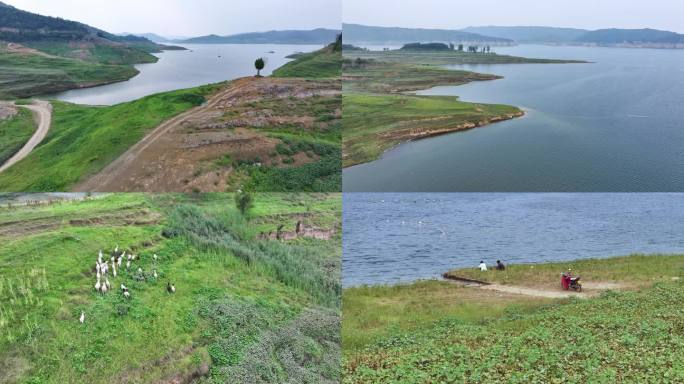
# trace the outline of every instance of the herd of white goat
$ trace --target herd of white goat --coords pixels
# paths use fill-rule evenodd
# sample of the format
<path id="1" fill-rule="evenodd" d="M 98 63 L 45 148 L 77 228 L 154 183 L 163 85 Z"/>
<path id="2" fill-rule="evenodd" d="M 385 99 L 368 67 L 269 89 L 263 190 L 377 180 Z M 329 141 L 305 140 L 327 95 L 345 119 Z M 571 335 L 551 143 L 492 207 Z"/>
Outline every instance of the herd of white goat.
<path id="1" fill-rule="evenodd" d="M 122 271 L 122 266 L 125 258 L 125 269 L 128 274 L 130 272 L 134 262 L 140 258 L 136 255 L 125 251 L 119 251 L 118 244 L 111 254 L 110 260 L 106 260 L 102 250 L 100 250 L 97 258 L 95 267 L 96 271 L 96 282 L 94 286 L 96 292 L 103 294 L 111 293 L 112 287 L 109 278 L 110 272 L 113 279 Z M 133 277 L 139 281 L 145 281 L 150 277 L 155 280 L 158 278 L 156 266 L 159 257 L 155 254 L 153 256 L 154 267 L 151 274 L 148 277 L 140 266 Z M 125 299 L 131 299 L 131 292 L 122 282 L 120 286 L 121 293 Z M 176 289 L 174 284 L 168 282 L 166 288 L 167 292 L 171 294 L 175 293 Z M 82 325 L 85 321 L 85 313 L 83 310 L 78 320 Z"/>

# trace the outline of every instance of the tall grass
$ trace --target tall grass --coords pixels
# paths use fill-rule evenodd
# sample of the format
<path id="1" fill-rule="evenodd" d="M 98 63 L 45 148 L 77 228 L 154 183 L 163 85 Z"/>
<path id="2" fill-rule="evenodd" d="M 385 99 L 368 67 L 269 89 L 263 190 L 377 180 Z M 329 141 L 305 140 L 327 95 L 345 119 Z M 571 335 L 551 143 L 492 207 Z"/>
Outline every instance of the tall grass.
<path id="1" fill-rule="evenodd" d="M 319 304 L 338 307 L 341 294 L 341 287 L 337 273 L 326 273 L 326 260 L 320 257 L 320 249 L 304 245 L 294 244 L 286 244 L 276 241 L 260 241 L 246 238 L 245 229 L 249 224 L 237 213 L 227 213 L 220 219 L 204 212 L 200 208 L 190 205 L 180 205 L 171 212 L 165 232 L 166 237 L 185 236 L 199 249 L 227 251 L 262 272 L 271 274 L 279 281 L 289 286 L 304 290 L 312 296 Z"/>

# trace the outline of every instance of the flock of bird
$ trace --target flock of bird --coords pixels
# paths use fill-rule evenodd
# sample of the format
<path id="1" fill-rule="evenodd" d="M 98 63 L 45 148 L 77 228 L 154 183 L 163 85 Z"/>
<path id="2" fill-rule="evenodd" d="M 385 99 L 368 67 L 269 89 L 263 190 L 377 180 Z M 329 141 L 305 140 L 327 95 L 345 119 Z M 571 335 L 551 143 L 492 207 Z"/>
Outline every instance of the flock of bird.
<path id="1" fill-rule="evenodd" d="M 97 280 L 94 286 L 96 292 L 103 294 L 109 293 L 112 289 L 108 274 L 111 272 L 112 277 L 116 278 L 118 274 L 117 269 L 121 272 L 124 259 L 126 260 L 125 265 L 126 272 L 130 272 L 133 262 L 139 259 L 137 255 L 123 251 L 119 251 L 119 247 L 117 244 L 108 261 L 106 260 L 102 251 L 100 249 L 95 267 Z M 141 267 L 138 267 L 137 272 L 134 277 L 137 281 L 144 281 L 148 278 Z M 131 299 L 131 292 L 122 282 L 120 288 L 122 296 L 127 299 Z M 158 257 L 155 253 L 153 257 L 155 267 L 152 271 L 152 278 L 157 281 L 158 275 L 156 265 Z M 170 294 L 174 294 L 176 291 L 175 285 L 167 281 L 166 291 Z M 85 321 L 85 313 L 83 310 L 78 320 L 82 325 Z"/>

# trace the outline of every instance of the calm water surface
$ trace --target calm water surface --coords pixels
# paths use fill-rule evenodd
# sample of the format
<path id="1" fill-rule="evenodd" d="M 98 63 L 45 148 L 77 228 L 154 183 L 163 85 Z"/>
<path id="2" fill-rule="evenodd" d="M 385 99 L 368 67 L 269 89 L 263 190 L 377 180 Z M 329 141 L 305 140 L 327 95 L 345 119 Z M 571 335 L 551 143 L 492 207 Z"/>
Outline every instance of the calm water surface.
<path id="1" fill-rule="evenodd" d="M 276 69 L 289 61 L 286 57 L 296 52 L 309 52 L 322 48 L 315 45 L 277 45 L 261 44 L 257 45 L 235 44 L 183 44 L 187 51 L 167 51 L 157 54 L 160 59 L 157 63 L 136 65 L 136 68 L 142 73 L 127 81 L 93 88 L 67 91 L 53 96 L 55 98 L 73 103 L 95 105 L 110 105 L 133 100 L 156 93 L 198 86 L 251 75 L 255 75 L 254 62 L 258 57 L 264 57 L 268 62 L 261 74 L 269 75 Z"/>
<path id="2" fill-rule="evenodd" d="M 502 75 L 505 79 L 458 86 L 437 87 L 420 93 L 431 95 L 456 95 L 467 101 L 516 105 L 526 110 L 526 117 L 473 130 L 408 143 L 388 152 L 378 161 L 349 168 L 344 171 L 344 190 L 349 191 L 549 191 L 627 191 L 684 191 L 684 50 L 664 50 L 542 46 L 524 45 L 498 49 L 499 53 L 531 57 L 588 60 L 592 64 L 520 64 L 451 66 L 455 68 Z"/>
<path id="3" fill-rule="evenodd" d="M 349 193 L 344 195 L 343 225 L 343 286 L 386 284 L 434 278 L 451 269 L 461 267 L 475 267 L 481 259 L 491 264 L 500 259 L 508 263 L 532 263 L 627 255 L 633 253 L 684 253 L 684 194 L 575 194 L 417 193 Z"/>

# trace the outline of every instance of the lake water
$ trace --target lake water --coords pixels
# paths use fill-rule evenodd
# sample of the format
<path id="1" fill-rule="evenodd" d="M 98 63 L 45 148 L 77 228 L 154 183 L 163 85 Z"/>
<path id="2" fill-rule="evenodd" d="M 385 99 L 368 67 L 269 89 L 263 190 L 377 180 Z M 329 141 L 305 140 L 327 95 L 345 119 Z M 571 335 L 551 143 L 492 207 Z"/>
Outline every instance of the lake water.
<path id="1" fill-rule="evenodd" d="M 93 88 L 66 91 L 51 97 L 74 103 L 94 105 L 110 105 L 133 100 L 156 93 L 194 87 L 255 74 L 254 61 L 259 57 L 263 57 L 267 60 L 266 67 L 262 72 L 263 75 L 270 75 L 272 71 L 290 61 L 286 56 L 299 52 L 310 52 L 321 48 L 323 46 L 311 45 L 284 45 L 262 44 L 257 45 L 237 44 L 183 44 L 187 51 L 165 51 L 156 55 L 161 59 L 156 63 L 135 65 L 141 73 L 130 80 Z"/>
<path id="2" fill-rule="evenodd" d="M 451 67 L 501 75 L 505 79 L 457 86 L 438 87 L 419 93 L 431 95 L 458 95 L 465 101 L 515 105 L 527 110 L 525 117 L 472 130 L 407 143 L 388 152 L 378 161 L 344 169 L 344 191 L 502 191 L 542 192 L 585 191 L 605 192 L 618 191 L 684 191 L 684 50 L 665 50 L 543 46 L 523 45 L 518 47 L 498 48 L 499 53 L 530 57 L 588 60 L 592 64 L 523 64 L 455 66 Z"/>
<path id="3" fill-rule="evenodd" d="M 507 263 L 531 263 L 626 255 L 634 253 L 684 253 L 684 194 L 560 194 L 432 193 L 348 193 L 343 196 L 343 285 L 347 287 L 365 284 L 386 284 L 434 278 L 451 269 L 463 267 L 476 267 L 482 259 L 491 264 L 500 259 Z"/>

